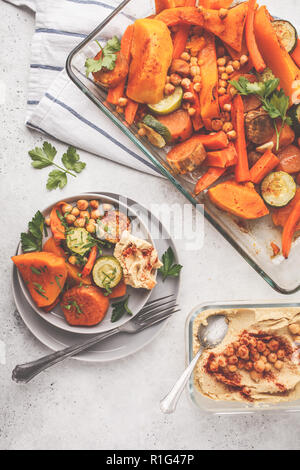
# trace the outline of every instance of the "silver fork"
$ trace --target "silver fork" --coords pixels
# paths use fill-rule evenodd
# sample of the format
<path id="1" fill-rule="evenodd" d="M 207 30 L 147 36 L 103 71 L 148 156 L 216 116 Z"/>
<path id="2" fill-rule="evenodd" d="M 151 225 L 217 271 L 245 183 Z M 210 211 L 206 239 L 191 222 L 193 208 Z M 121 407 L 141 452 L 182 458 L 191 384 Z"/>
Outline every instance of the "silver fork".
<path id="1" fill-rule="evenodd" d="M 121 326 L 107 332 L 97 335 L 81 344 L 73 345 L 62 350 L 50 354 L 31 362 L 16 366 L 12 373 L 12 379 L 19 383 L 27 383 L 40 373 L 50 367 L 68 358 L 88 349 L 106 339 L 120 333 L 136 334 L 150 327 L 167 319 L 174 313 L 178 311 L 176 301 L 173 295 L 170 295 L 148 302 L 145 306 L 132 320 Z"/>

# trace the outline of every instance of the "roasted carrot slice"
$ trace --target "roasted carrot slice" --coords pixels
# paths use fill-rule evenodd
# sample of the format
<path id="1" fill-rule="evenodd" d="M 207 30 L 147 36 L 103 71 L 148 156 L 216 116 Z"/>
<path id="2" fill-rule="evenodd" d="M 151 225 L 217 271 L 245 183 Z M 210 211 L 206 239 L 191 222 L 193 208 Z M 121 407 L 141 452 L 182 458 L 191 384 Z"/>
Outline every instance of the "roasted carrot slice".
<path id="1" fill-rule="evenodd" d="M 300 66 L 300 39 L 298 39 L 297 45 L 295 49 L 291 55 L 294 61 L 297 65 L 299 68 Z"/>
<path id="2" fill-rule="evenodd" d="M 195 195 L 196 196 L 206 189 L 208 188 L 214 183 L 223 175 L 226 170 L 225 168 L 209 168 L 207 172 L 199 179 L 195 187 L 194 193 Z"/>
<path id="3" fill-rule="evenodd" d="M 139 104 L 134 101 L 130 99 L 128 99 L 128 102 L 125 109 L 125 118 L 126 122 L 130 125 L 132 125 L 135 119 L 136 113 L 137 113 Z"/>
<path id="4" fill-rule="evenodd" d="M 262 73 L 265 69 L 266 65 L 262 57 L 257 45 L 254 30 L 254 22 L 256 6 L 256 0 L 249 0 L 248 5 L 248 12 L 246 22 L 246 28 L 245 30 L 247 47 L 251 58 L 255 68 L 258 73 Z"/>
<path id="5" fill-rule="evenodd" d="M 282 239 L 282 251 L 284 258 L 288 258 L 291 248 L 294 234 L 295 234 L 297 227 L 298 224 L 300 220 L 300 201 L 298 201 L 288 218 L 283 230 Z"/>
<path id="6" fill-rule="evenodd" d="M 227 8 L 232 5 L 232 0 L 199 0 L 199 5 L 209 9 L 215 9 L 217 10 L 221 8 Z"/>
<path id="7" fill-rule="evenodd" d="M 251 180 L 248 161 L 246 141 L 245 133 L 244 112 L 244 106 L 243 101 L 240 95 L 236 95 L 233 101 L 232 112 L 232 118 L 235 130 L 236 130 L 237 134 L 236 144 L 235 144 L 238 156 L 238 160 L 235 171 L 235 176 L 237 183 L 246 182 Z"/>
<path id="8" fill-rule="evenodd" d="M 272 212 L 272 219 L 275 226 L 277 226 L 284 227 L 289 217 L 295 206 L 300 200 L 300 188 L 298 188 L 295 195 L 294 199 L 286 206 L 278 209 L 274 209 Z M 300 224 L 299 222 L 296 231 L 300 230 Z"/>
<path id="9" fill-rule="evenodd" d="M 62 218 L 61 207 L 65 205 L 67 203 L 63 202 L 60 202 L 54 206 L 51 211 L 50 216 L 50 226 L 55 242 L 65 239 L 65 227 L 62 222 Z"/>
<path id="10" fill-rule="evenodd" d="M 267 176 L 280 162 L 279 158 L 274 155 L 271 151 L 272 150 L 267 150 L 264 154 L 256 163 L 251 169 L 250 172 L 251 180 L 254 184 L 258 184 L 263 180 L 265 176 Z"/>
<path id="11" fill-rule="evenodd" d="M 208 151 L 211 150 L 220 150 L 224 149 L 228 147 L 228 140 L 227 135 L 222 131 L 218 131 L 220 132 L 208 135 L 199 135 L 195 136 L 199 142 L 201 142 Z"/>
<path id="12" fill-rule="evenodd" d="M 128 62 L 130 61 L 131 47 L 132 42 L 134 25 L 129 25 L 123 35 L 121 42 L 121 52 Z M 114 88 L 110 88 L 108 92 L 107 98 L 107 102 L 116 105 L 118 104 L 120 98 L 124 96 L 124 90 L 126 81 L 126 77 L 119 85 Z"/>
<path id="13" fill-rule="evenodd" d="M 94 266 L 95 262 L 97 258 L 98 250 L 97 246 L 93 246 L 90 252 L 88 260 L 84 267 L 82 271 L 82 277 L 84 278 L 88 276 L 91 272 Z"/>

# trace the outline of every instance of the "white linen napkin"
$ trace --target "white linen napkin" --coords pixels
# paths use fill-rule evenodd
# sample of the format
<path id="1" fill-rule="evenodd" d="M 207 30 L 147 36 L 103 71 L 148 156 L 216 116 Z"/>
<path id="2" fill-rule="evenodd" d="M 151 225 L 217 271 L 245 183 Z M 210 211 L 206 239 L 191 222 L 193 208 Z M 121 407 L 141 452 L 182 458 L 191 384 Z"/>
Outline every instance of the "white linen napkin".
<path id="1" fill-rule="evenodd" d="M 135 169 L 156 176 L 161 176 L 158 170 L 147 158 L 70 80 L 64 68 L 69 53 L 79 43 L 120 4 L 122 0 L 4 0 L 17 6 L 26 6 L 36 13 L 35 33 L 33 37 L 26 119 L 26 125 L 32 128 L 76 147 Z M 129 18 L 123 18 L 130 23 Z"/>

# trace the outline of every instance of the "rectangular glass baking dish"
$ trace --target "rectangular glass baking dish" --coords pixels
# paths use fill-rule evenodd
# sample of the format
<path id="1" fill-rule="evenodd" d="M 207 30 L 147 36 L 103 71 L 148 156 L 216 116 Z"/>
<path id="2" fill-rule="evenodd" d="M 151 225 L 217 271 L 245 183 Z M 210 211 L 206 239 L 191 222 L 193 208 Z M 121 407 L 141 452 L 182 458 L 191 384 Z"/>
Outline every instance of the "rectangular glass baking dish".
<path id="1" fill-rule="evenodd" d="M 192 374 L 187 387 L 188 396 L 193 405 L 205 412 L 215 414 L 246 414 L 261 413 L 288 412 L 300 412 L 300 400 L 295 401 L 288 403 L 274 404 L 265 404 L 258 406 L 254 406 L 250 404 L 239 403 L 223 401 L 215 401 L 204 396 L 198 391 L 194 385 L 194 379 Z M 194 308 L 187 318 L 185 327 L 186 365 L 190 363 L 193 358 L 193 323 L 197 316 L 208 309 L 220 310 L 229 309 L 242 309 L 249 308 L 253 309 L 264 308 L 281 308 L 300 307 L 300 303 L 287 303 L 283 301 L 275 303 L 267 302 L 259 302 L 251 303 L 247 301 L 238 301 L 234 302 L 209 302 L 201 304 Z"/>
<path id="2" fill-rule="evenodd" d="M 284 294 L 292 294 L 300 289 L 300 271 L 299 267 L 300 249 L 300 239 L 295 241 L 290 258 L 286 260 L 280 255 L 274 258 L 271 243 L 274 242 L 281 247 L 281 230 L 273 226 L 271 215 L 255 221 L 243 221 L 217 209 L 209 200 L 205 193 L 194 198 L 193 191 L 198 174 L 185 176 L 175 175 L 166 160 L 166 151 L 157 149 L 144 138 L 140 138 L 137 134 L 137 129 L 136 125 L 129 126 L 120 115 L 116 113 L 113 106 L 105 102 L 107 93 L 104 89 L 85 76 L 85 61 L 87 57 L 93 57 L 100 50 L 94 39 L 104 43 L 114 35 L 121 37 L 128 25 L 132 23 L 135 19 L 147 17 L 155 12 L 154 0 L 125 0 L 85 39 L 71 52 L 67 60 L 66 67 L 69 77 L 88 98 L 128 137 L 171 182 L 194 206 L 204 205 L 204 213 L 206 218 L 261 276 L 276 290 Z"/>

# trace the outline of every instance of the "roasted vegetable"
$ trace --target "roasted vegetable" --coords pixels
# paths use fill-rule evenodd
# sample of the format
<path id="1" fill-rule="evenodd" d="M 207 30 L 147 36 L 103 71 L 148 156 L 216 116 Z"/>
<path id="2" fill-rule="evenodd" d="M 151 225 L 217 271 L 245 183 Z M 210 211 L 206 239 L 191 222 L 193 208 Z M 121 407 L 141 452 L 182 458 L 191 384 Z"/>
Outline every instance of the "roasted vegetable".
<path id="1" fill-rule="evenodd" d="M 203 8 L 212 9 L 216 9 L 227 8 L 231 6 L 232 2 L 232 0 L 199 0 L 199 5 L 205 7 Z"/>
<path id="2" fill-rule="evenodd" d="M 296 184 L 293 178 L 289 174 L 282 171 L 278 171 L 269 174 L 263 181 L 261 185 L 261 193 L 263 198 L 268 205 L 275 207 L 283 207 L 287 205 L 295 196 L 296 192 Z"/>
<path id="3" fill-rule="evenodd" d="M 107 88 L 111 87 L 113 88 L 121 84 L 127 76 L 128 72 L 128 60 L 121 51 L 117 53 L 117 58 L 113 70 L 109 70 L 104 68 L 97 72 L 93 73 L 93 76 L 96 82 L 100 83 L 103 86 Z M 101 56 L 101 51 L 95 58 L 96 59 Z"/>
<path id="4" fill-rule="evenodd" d="M 216 206 L 225 211 L 244 219 L 257 219 L 267 215 L 269 211 L 259 194 L 256 191 L 252 183 L 240 184 L 231 180 L 220 184 L 208 190 L 208 194 L 210 199 Z"/>
<path id="5" fill-rule="evenodd" d="M 212 150 L 220 150 L 224 149 L 228 147 L 228 139 L 226 134 L 222 131 L 219 132 L 207 135 L 197 135 L 197 140 L 202 143 L 207 151 Z"/>
<path id="6" fill-rule="evenodd" d="M 33 252 L 12 257 L 12 259 L 19 271 L 24 281 L 35 304 L 39 307 L 44 307 L 52 305 L 56 300 L 63 288 L 67 277 L 67 270 L 64 258 L 59 257 L 52 253 L 48 252 Z"/>
<path id="7" fill-rule="evenodd" d="M 51 211 L 50 216 L 50 226 L 54 239 L 58 242 L 65 239 L 65 230 L 66 232 L 65 226 L 63 222 L 63 217 L 61 211 L 61 207 L 65 206 L 65 202 L 60 202 L 54 206 Z"/>
<path id="8" fill-rule="evenodd" d="M 276 131 L 275 131 L 271 140 L 273 143 L 273 148 L 277 150 L 276 148 L 277 146 L 277 142 L 279 142 L 279 145 L 278 150 L 281 150 L 280 151 L 294 142 L 295 138 L 295 133 L 291 127 L 289 126 L 291 125 L 285 124 L 282 128 L 282 121 L 283 120 L 279 119 L 276 122 L 277 128 L 282 130 L 280 131 L 279 141 L 278 139 Z"/>
<path id="9" fill-rule="evenodd" d="M 180 108 L 182 102 L 183 92 L 182 88 L 178 86 L 172 94 L 163 98 L 161 101 L 156 104 L 152 105 L 148 105 L 148 108 L 155 114 L 160 115 L 164 115 L 169 114 L 175 111 Z"/>
<path id="10" fill-rule="evenodd" d="M 73 228 L 68 232 L 66 241 L 68 249 L 72 252 L 77 254 L 81 256 L 85 255 L 90 249 L 89 242 L 89 238 L 90 236 L 86 229 L 82 228 Z"/>
<path id="11" fill-rule="evenodd" d="M 158 148 L 162 148 L 166 146 L 166 142 L 162 135 L 160 134 L 151 127 L 141 122 L 141 123 L 138 124 L 139 129 L 143 129 L 147 138 L 151 144 Z"/>
<path id="12" fill-rule="evenodd" d="M 186 5 L 185 4 L 185 0 L 155 0 L 156 12 L 157 14 L 166 9 L 173 8 Z"/>
<path id="13" fill-rule="evenodd" d="M 263 179 L 267 175 L 279 164 L 279 159 L 270 151 L 272 150 L 267 150 L 264 154 L 254 165 L 251 169 L 250 171 L 251 181 L 255 184 L 259 184 Z"/>
<path id="14" fill-rule="evenodd" d="M 300 189 L 299 187 L 296 191 L 295 197 L 293 198 L 289 204 L 281 208 L 272 211 L 272 219 L 275 226 L 277 226 L 284 227 L 287 221 L 290 214 L 295 206 L 300 200 Z M 300 228 L 300 221 L 297 226 L 297 229 L 299 232 Z"/>
<path id="15" fill-rule="evenodd" d="M 230 46 L 237 51 L 241 51 L 242 47 L 243 35 L 246 18 L 248 10 L 248 4 L 245 2 L 231 8 L 225 18 L 221 18 L 217 10 L 207 9 L 202 10 L 192 7 L 183 7 L 167 9 L 156 16 L 156 19 L 165 22 L 169 27 L 181 24 L 186 24 L 204 27 L 208 31 L 219 37 L 222 41 Z"/>
<path id="16" fill-rule="evenodd" d="M 296 47 L 294 51 L 293 51 L 291 55 L 294 61 L 299 68 L 300 66 L 300 39 L 298 39 Z"/>
<path id="17" fill-rule="evenodd" d="M 113 288 L 111 292 L 108 296 L 109 299 L 114 299 L 122 297 L 126 295 L 127 290 L 127 286 L 124 281 L 123 279 L 122 279 L 117 286 Z"/>
<path id="18" fill-rule="evenodd" d="M 295 92 L 294 82 L 300 79 L 300 73 L 299 69 L 287 51 L 282 47 L 280 42 L 272 25 L 271 19 L 266 7 L 262 5 L 256 13 L 255 18 L 255 34 L 259 49 L 268 67 L 273 71 L 274 75 L 280 79 L 280 86 L 284 89 L 285 93 L 290 99 L 290 104 L 292 104 L 292 97 Z"/>
<path id="19" fill-rule="evenodd" d="M 257 110 L 250 111 L 246 116 L 245 123 L 245 127 L 247 139 L 257 145 L 261 145 L 271 140 L 274 134 L 274 128 L 272 119 L 269 116 L 267 112 L 262 109 Z"/>
<path id="20" fill-rule="evenodd" d="M 167 144 L 170 144 L 172 140 L 172 137 L 170 132 L 168 128 L 162 123 L 156 119 L 151 115 L 146 115 L 143 119 L 143 124 L 151 128 L 162 136 Z"/>
<path id="21" fill-rule="evenodd" d="M 254 31 L 254 23 L 256 4 L 256 0 L 249 0 L 248 5 L 248 12 L 246 21 L 245 34 L 247 47 L 253 64 L 255 68 L 258 73 L 262 73 L 266 69 L 266 65 L 264 61 L 258 48 Z"/>
<path id="22" fill-rule="evenodd" d="M 122 278 L 123 273 L 122 268 L 119 262 L 115 257 L 111 256 L 105 256 L 99 258 L 95 264 L 93 270 L 93 279 L 96 285 L 101 288 L 106 289 L 107 293 L 111 293 L 111 290 L 118 285 Z"/>
<path id="23" fill-rule="evenodd" d="M 185 174 L 191 172 L 200 167 L 206 158 L 206 152 L 202 143 L 198 138 L 198 136 L 194 136 L 188 140 L 175 146 L 171 149 L 167 155 L 167 160 L 170 165 L 176 173 Z"/>
<path id="24" fill-rule="evenodd" d="M 289 145 L 278 152 L 278 158 L 280 159 L 280 163 L 278 167 L 278 169 L 286 172 L 290 174 L 294 174 L 300 172 L 300 148 L 294 145 Z"/>
<path id="25" fill-rule="evenodd" d="M 74 287 L 64 293 L 61 305 L 62 309 L 67 322 L 71 325 L 78 326 L 94 326 L 102 321 L 109 307 L 109 300 L 97 287 L 91 286 L 83 286 L 79 287 Z"/>
<path id="26" fill-rule="evenodd" d="M 285 20 L 277 20 L 272 22 L 272 25 L 276 32 L 277 36 L 279 39 L 282 45 L 287 51 L 287 52 L 291 54 L 295 49 L 297 45 L 298 38 L 298 34 L 296 28 L 289 22 Z"/>
<path id="27" fill-rule="evenodd" d="M 163 99 L 163 93 L 168 70 L 172 61 L 173 49 L 173 44 L 169 30 L 163 22 L 152 19 L 139 19 L 134 24 L 134 31 L 132 45 L 132 59 L 129 70 L 129 74 L 127 90 L 127 96 L 138 103 L 155 104 Z"/>
<path id="28" fill-rule="evenodd" d="M 237 153 L 235 148 L 233 144 L 230 144 L 227 149 L 210 152 L 207 153 L 207 157 L 204 163 L 208 166 L 223 168 L 226 168 L 235 165 L 237 162 Z"/>
<path id="29" fill-rule="evenodd" d="M 298 201 L 295 205 L 290 214 L 284 226 L 282 237 L 282 251 L 284 258 L 288 258 L 291 249 L 293 238 L 294 235 L 297 229 L 298 224 L 300 220 L 300 202 Z"/>
<path id="30" fill-rule="evenodd" d="M 209 33 L 204 33 L 206 44 L 199 54 L 199 61 L 202 61 L 201 69 L 202 85 L 200 96 L 201 116 L 204 124 L 207 129 L 212 129 L 212 119 L 216 118 L 220 116 L 220 112 L 218 100 L 218 72 L 216 52 L 215 39 L 213 35 Z"/>
<path id="31" fill-rule="evenodd" d="M 191 119 L 187 111 L 182 109 L 178 110 L 165 116 L 160 116 L 156 119 L 160 122 L 167 127 L 171 135 L 172 143 L 182 142 L 188 139 L 192 136 L 193 130 Z"/>
<path id="32" fill-rule="evenodd" d="M 119 242 L 123 232 L 126 231 L 131 231 L 131 223 L 129 218 L 123 213 L 119 211 L 115 210 L 111 210 L 104 215 L 98 222 L 96 232 L 98 238 L 103 239 L 111 243 L 115 244 Z"/>
<path id="33" fill-rule="evenodd" d="M 238 159 L 235 169 L 235 178 L 238 183 L 250 181 L 250 175 L 248 159 L 246 143 L 245 129 L 244 110 L 244 106 L 243 101 L 240 95 L 236 95 L 233 101 L 232 110 L 232 122 L 237 134 L 235 145 L 236 151 L 237 151 Z"/>
<path id="34" fill-rule="evenodd" d="M 64 250 L 60 245 L 59 243 L 55 241 L 54 237 L 51 237 L 44 243 L 43 247 L 43 251 L 48 252 L 54 253 L 56 255 L 63 258 L 66 258 L 66 254 Z"/>
<path id="35" fill-rule="evenodd" d="M 199 179 L 195 187 L 194 193 L 195 195 L 196 196 L 208 188 L 214 183 L 223 175 L 226 170 L 225 168 L 215 168 L 211 167 L 213 168 L 209 168 L 207 172 Z"/>

